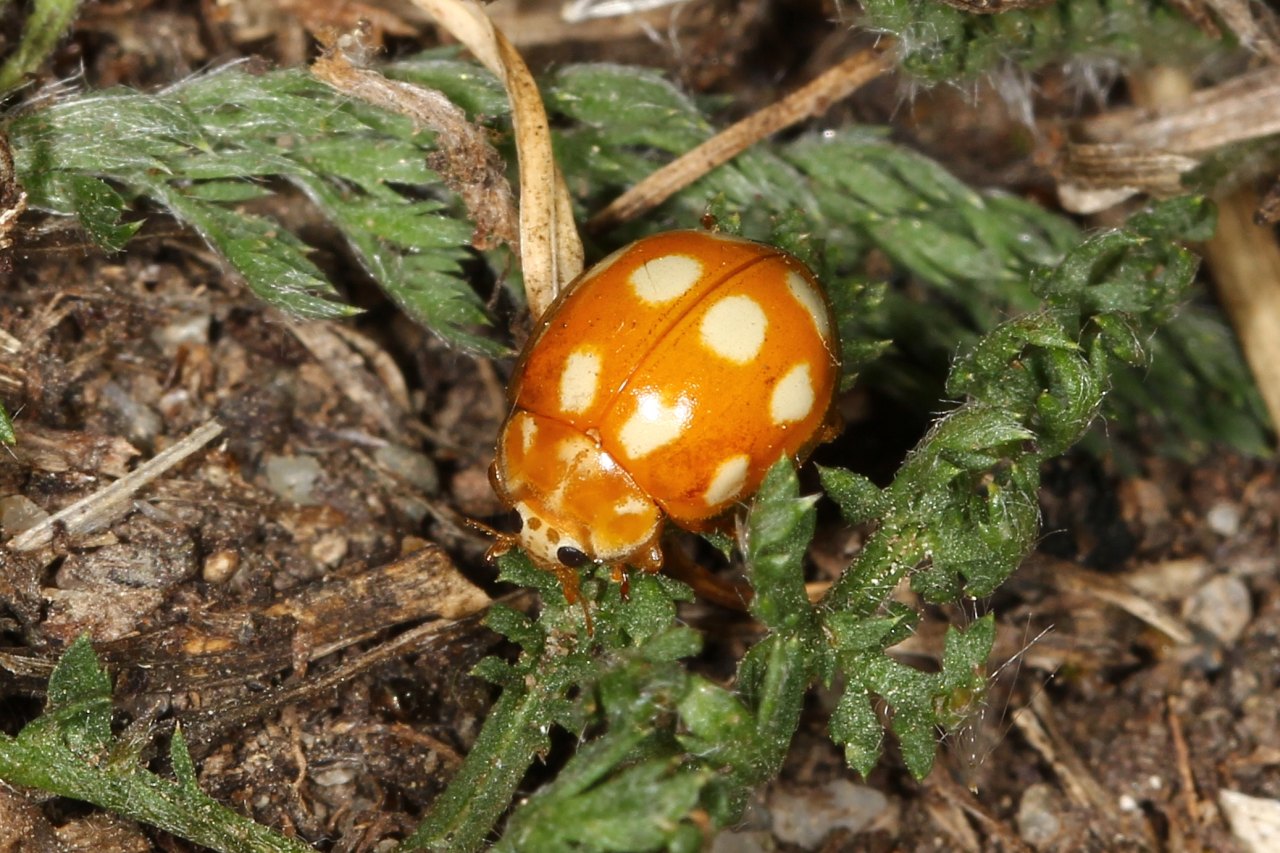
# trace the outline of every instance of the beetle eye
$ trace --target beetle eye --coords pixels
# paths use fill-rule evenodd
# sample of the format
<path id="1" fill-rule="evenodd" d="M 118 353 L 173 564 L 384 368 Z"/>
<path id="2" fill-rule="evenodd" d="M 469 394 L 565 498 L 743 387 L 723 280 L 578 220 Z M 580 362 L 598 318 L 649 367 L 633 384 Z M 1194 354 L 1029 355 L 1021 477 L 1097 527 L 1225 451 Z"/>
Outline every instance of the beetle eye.
<path id="1" fill-rule="evenodd" d="M 556 556 L 559 562 L 566 566 L 573 568 L 578 568 L 591 561 L 585 553 L 579 549 L 571 546 L 562 546 L 557 549 Z"/>

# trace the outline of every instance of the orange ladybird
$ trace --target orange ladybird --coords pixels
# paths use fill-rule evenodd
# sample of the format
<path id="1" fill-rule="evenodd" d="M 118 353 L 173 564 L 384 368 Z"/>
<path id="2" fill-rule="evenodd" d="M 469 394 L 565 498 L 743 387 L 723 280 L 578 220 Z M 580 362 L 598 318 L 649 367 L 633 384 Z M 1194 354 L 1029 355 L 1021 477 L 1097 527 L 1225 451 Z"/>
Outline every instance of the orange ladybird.
<path id="1" fill-rule="evenodd" d="M 491 477 L 499 498 L 520 515 L 521 527 L 513 539 L 543 568 L 556 572 L 571 594 L 576 586 L 576 569 L 591 561 L 657 572 L 663 562 L 659 539 L 664 518 L 688 530 L 700 530 L 757 489 L 769 467 L 784 454 L 799 459 L 824 437 L 840 372 L 836 327 L 824 293 L 810 270 L 796 258 L 774 247 L 734 237 L 698 231 L 675 231 L 644 238 L 612 254 L 575 280 L 550 307 L 523 352 L 510 386 L 511 412 L 501 430 Z"/>

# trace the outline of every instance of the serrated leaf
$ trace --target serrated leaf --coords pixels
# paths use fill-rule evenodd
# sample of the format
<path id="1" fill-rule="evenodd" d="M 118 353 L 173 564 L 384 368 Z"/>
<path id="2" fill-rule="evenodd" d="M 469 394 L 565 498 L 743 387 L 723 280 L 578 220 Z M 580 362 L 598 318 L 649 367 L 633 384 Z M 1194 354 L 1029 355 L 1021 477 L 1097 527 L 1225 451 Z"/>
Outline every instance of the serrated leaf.
<path id="1" fill-rule="evenodd" d="M 204 202 L 157 185 L 153 190 L 177 215 L 200 232 L 244 278 L 250 289 L 262 299 L 300 317 L 320 319 L 352 315 L 356 310 L 333 301 L 338 293 L 320 271 L 305 255 L 310 249 L 278 224 L 259 216 L 236 212 Z"/>
<path id="2" fill-rule="evenodd" d="M 473 120 L 483 117 L 492 118 L 509 114 L 510 107 L 504 87 L 489 71 L 473 62 L 461 61 L 456 58 L 457 49 L 452 47 L 436 51 L 431 50 L 390 63 L 384 70 L 388 77 L 409 82 L 440 91 L 454 103 L 464 109 Z"/>
<path id="3" fill-rule="evenodd" d="M 961 469 L 974 470 L 989 467 L 1009 446 L 1032 439 L 1036 435 L 1010 414 L 993 407 L 975 405 L 963 408 L 947 416 L 937 424 L 931 435 L 931 451 Z"/>
<path id="4" fill-rule="evenodd" d="M 501 634 L 527 651 L 539 652 L 544 635 L 535 622 L 523 613 L 501 604 L 494 604 L 485 615 L 485 625 L 497 633 Z"/>
<path id="5" fill-rule="evenodd" d="M 995 623 L 993 614 L 987 614 L 971 624 L 963 631 L 950 626 L 945 636 L 941 675 L 942 686 L 947 689 L 971 685 L 977 672 L 981 681 L 985 681 L 985 668 L 995 640 Z"/>
<path id="6" fill-rule="evenodd" d="M 750 649 L 739 666 L 738 685 L 744 700 L 754 715 L 750 744 L 751 762 L 732 768 L 743 784 L 758 784 L 777 774 L 798 725 L 805 695 L 820 667 L 820 655 L 824 652 L 812 636 L 816 631 L 787 635 L 776 633 L 770 634 Z"/>
<path id="7" fill-rule="evenodd" d="M 525 674 L 509 663 L 499 658 L 493 657 L 487 657 L 480 660 L 471 670 L 470 674 L 474 677 L 482 679 L 503 687 L 516 687 L 523 679 Z"/>
<path id="8" fill-rule="evenodd" d="M 811 627 L 812 613 L 804 586 L 803 561 L 816 524 L 815 498 L 798 496 L 798 482 L 791 460 L 781 459 L 771 467 L 755 497 L 748 519 L 746 557 L 747 571 L 755 592 L 750 607 L 752 614 L 764 624 L 775 630 L 793 631 Z"/>
<path id="9" fill-rule="evenodd" d="M 145 822 L 202 847 L 226 853 L 304 853 L 311 849 L 298 840 L 286 838 L 233 812 L 205 795 L 195 784 L 195 771 L 180 732 L 175 733 L 169 753 L 177 778 L 176 782 L 157 776 L 138 763 L 139 743 L 112 740 L 110 728 L 111 703 L 109 678 L 99 665 L 87 638 L 81 637 L 72 644 L 54 669 L 48 689 L 49 704 L 44 714 L 24 727 L 16 738 L 0 735 L 0 780 L 91 803 L 129 818 Z"/>
<path id="10" fill-rule="evenodd" d="M 891 727 L 898 739 L 903 759 L 908 769 L 917 780 L 925 778 L 931 770 L 936 756 L 938 745 L 934 726 L 931 718 L 927 715 L 912 710 L 903 712 L 895 711 Z"/>
<path id="11" fill-rule="evenodd" d="M 175 776 L 180 786 L 190 790 L 198 790 L 198 782 L 194 763 L 184 736 L 180 727 L 175 729 L 171 738 L 169 751 L 170 761 Z"/>
<path id="12" fill-rule="evenodd" d="M 142 225 L 142 221 L 125 223 L 120 221 L 125 209 L 125 200 L 115 189 L 99 179 L 82 175 L 67 176 L 67 193 L 75 207 L 80 222 L 95 243 L 105 250 L 112 252 L 120 251 Z"/>
<path id="13" fill-rule="evenodd" d="M 878 486 L 866 477 L 842 469 L 817 466 L 823 488 L 826 492 L 837 504 L 846 523 L 854 526 L 878 519 L 888 507 L 888 502 Z"/>
<path id="14" fill-rule="evenodd" d="M 607 629 L 621 629 L 627 636 L 617 644 L 641 645 L 649 639 L 670 629 L 676 618 L 675 604 L 662 585 L 653 575 L 636 573 L 629 580 L 629 597 L 624 600 L 619 586 L 612 583 L 598 609 L 600 623 L 607 623 Z"/>
<path id="15" fill-rule="evenodd" d="M 918 621 L 918 613 L 899 602 L 892 602 L 887 606 L 888 616 L 861 617 L 850 613 L 830 613 L 825 615 L 825 623 L 833 638 L 837 650 L 845 654 L 884 650 L 909 636 Z"/>
<path id="16" fill-rule="evenodd" d="M 440 214 L 432 204 L 413 205 L 404 200 L 392 207 L 346 196 L 332 184 L 314 179 L 296 179 L 326 215 L 347 235 L 353 251 L 391 298 L 408 316 L 440 335 L 444 340 L 474 353 L 495 356 L 507 352 L 503 346 L 470 330 L 489 323 L 478 296 L 461 277 L 462 246 L 470 240 L 470 225 Z"/>
<path id="17" fill-rule="evenodd" d="M 646 660 L 657 662 L 673 661 L 695 656 L 701 652 L 703 645 L 702 635 L 696 630 L 683 626 L 675 626 L 647 638 L 640 648 Z"/>
<path id="18" fill-rule="evenodd" d="M 846 760 L 851 767 L 865 777 L 870 773 L 881 756 L 884 730 L 873 708 L 870 696 L 856 685 L 851 685 L 846 688 L 830 718 L 829 729 L 832 739 L 838 744 L 844 746 Z"/>
<path id="19" fill-rule="evenodd" d="M 111 695 L 111 682 L 108 674 L 100 665 L 87 636 L 81 635 L 68 647 L 51 674 L 47 692 L 47 710 L 53 711 L 75 704 L 109 699 Z"/>
<path id="20" fill-rule="evenodd" d="M 697 803 L 700 791 L 707 779 L 706 772 L 673 767 L 668 759 L 653 759 L 625 769 L 609 780 L 577 795 L 548 804 L 535 802 L 539 807 L 536 821 L 517 813 L 507 834 L 496 849 L 505 851 L 587 849 L 605 851 L 645 851 L 665 848 Z"/>

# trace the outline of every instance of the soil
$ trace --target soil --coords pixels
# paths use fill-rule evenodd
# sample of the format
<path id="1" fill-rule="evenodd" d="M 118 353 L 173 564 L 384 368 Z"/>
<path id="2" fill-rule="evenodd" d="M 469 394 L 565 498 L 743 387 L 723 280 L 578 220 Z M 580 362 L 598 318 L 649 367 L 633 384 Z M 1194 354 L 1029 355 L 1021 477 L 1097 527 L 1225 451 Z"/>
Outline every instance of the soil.
<path id="1" fill-rule="evenodd" d="M 16 417 L 18 445 L 0 452 L 0 728 L 11 734 L 38 712 L 52 661 L 86 631 L 113 673 L 121 721 L 160 736 L 182 722 L 206 792 L 261 821 L 331 850 L 371 850 L 411 829 L 473 742 L 494 693 L 467 671 L 498 644 L 477 618 L 484 595 L 504 595 L 484 557 L 488 542 L 463 520 L 501 518 L 486 472 L 505 403 L 503 381 L 511 366 L 462 356 L 401 318 L 357 280 L 339 282 L 368 311 L 346 324 L 298 324 L 264 307 L 187 231 L 155 216 L 121 255 L 103 255 L 74 227 L 30 212 L 21 219 L 0 289 L 0 393 Z M 868 780 L 857 777 L 825 736 L 828 695 L 815 694 L 781 779 L 757 795 L 742 826 L 714 840 L 714 850 L 1244 850 L 1227 821 L 1233 793 L 1280 799 L 1280 586 L 1277 582 L 1277 464 L 1217 450 L 1197 462 L 1173 462 L 1133 444 L 1123 473 L 1110 458 L 1074 453 L 1045 472 L 1042 545 L 998 595 L 966 612 L 934 611 L 901 654 L 926 663 L 937 656 L 943 626 L 994 611 L 1000 626 L 988 697 L 924 782 L 913 781 L 892 749 Z M 559 22 L 553 1 L 493 10 L 536 67 L 593 59 L 661 63 L 689 90 L 731 95 L 731 117 L 768 102 L 849 51 L 858 37 L 831 22 L 843 10 L 818 2 L 694 0 L 671 23 L 670 11 L 573 27 Z M 336 4 L 323 14 L 299 2 L 191 4 L 129 0 L 88 5 L 50 74 L 83 77 L 84 85 L 150 88 L 245 55 L 287 65 L 313 56 L 312 32 L 370 17 L 392 56 L 434 43 L 434 30 L 408 4 Z M 930 153 L 967 180 L 1042 199 L 1051 179 L 1020 147 L 1028 135 L 991 90 L 939 90 L 907 102 L 893 85 L 874 85 L 826 119 L 892 122 L 899 138 Z M 0 850 L 188 851 L 187 843 L 68 802 L 0 786 Z M 41 513 L 65 509 L 214 420 L 224 428 L 123 503 L 106 507 L 92 523 L 20 550 L 13 535 Z M 700 603 L 681 615 L 693 625 L 717 626 L 706 671 L 728 672 L 736 649 L 757 634 L 746 618 Z M 814 549 L 815 580 L 844 562 L 854 542 L 830 518 Z M 922 425 L 890 423 L 860 400 L 861 428 L 900 438 Z M 1077 105 L 1066 96 L 1044 108 L 1066 117 Z M 275 213 L 294 226 L 302 215 L 283 203 Z"/>

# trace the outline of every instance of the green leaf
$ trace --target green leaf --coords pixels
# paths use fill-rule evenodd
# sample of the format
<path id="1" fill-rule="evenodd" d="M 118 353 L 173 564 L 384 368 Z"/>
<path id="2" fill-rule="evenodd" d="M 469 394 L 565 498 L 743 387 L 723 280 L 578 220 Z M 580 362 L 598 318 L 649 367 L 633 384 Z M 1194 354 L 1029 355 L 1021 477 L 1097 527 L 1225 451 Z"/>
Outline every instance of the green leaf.
<path id="1" fill-rule="evenodd" d="M 355 309 L 335 302 L 337 292 L 320 271 L 306 256 L 309 248 L 293 235 L 274 222 L 259 216 L 235 212 L 217 205 L 205 203 L 166 186 L 157 184 L 151 189 L 177 216 L 192 226 L 227 259 L 254 293 L 266 301 L 298 316 L 319 319 L 352 315 Z"/>
<path id="2" fill-rule="evenodd" d="M 11 446 L 15 444 L 17 439 L 13 423 L 11 418 L 4 406 L 0 403 L 0 444 L 10 445 Z"/>
<path id="3" fill-rule="evenodd" d="M 914 632 L 918 622 L 918 614 L 902 602 L 889 602 L 886 606 L 887 614 L 883 616 L 861 617 L 854 614 L 838 612 L 825 614 L 824 622 L 839 652 L 847 654 L 882 650 L 903 641 Z M 847 664 L 845 668 L 852 668 L 853 664 Z"/>
<path id="4" fill-rule="evenodd" d="M 120 251 L 141 226 L 142 222 L 121 223 L 120 218 L 125 208 L 125 199 L 110 186 L 99 179 L 82 175 L 72 175 L 67 177 L 67 192 L 74 205 L 81 224 L 97 245 L 110 252 Z"/>
<path id="5" fill-rule="evenodd" d="M 788 635 L 777 633 L 770 634 L 750 649 L 739 667 L 738 683 L 743 699 L 754 715 L 750 742 L 752 749 L 751 760 L 731 768 L 742 785 L 755 785 L 773 777 L 779 771 L 799 722 L 805 696 L 821 664 L 818 639 L 808 632 Z"/>
<path id="6" fill-rule="evenodd" d="M 544 635 L 535 621 L 519 611 L 513 609 L 501 604 L 494 604 L 485 615 L 485 625 L 520 646 L 526 651 L 536 654 L 541 651 Z"/>
<path id="7" fill-rule="evenodd" d="M 845 757 L 850 766 L 866 778 L 881 757 L 884 729 L 872 706 L 871 698 L 866 691 L 850 685 L 842 695 L 829 721 L 829 731 L 834 742 L 845 747 Z"/>
<path id="8" fill-rule="evenodd" d="M 863 5 L 864 27 L 894 35 L 900 42 L 904 69 L 924 83 L 943 82 L 954 85 L 1000 68 L 1020 67 L 1031 70 L 1075 60 L 1124 68 L 1167 61 L 1171 56 L 1190 67 L 1209 55 L 1214 46 L 1186 17 L 1160 2 L 1101 0 L 1075 0 L 1065 7 L 1047 6 L 1011 10 L 999 15 L 973 15 L 955 8 L 913 0 L 868 0 Z"/>
<path id="9" fill-rule="evenodd" d="M 814 497 L 800 497 L 794 468 L 789 460 L 781 459 L 771 467 L 754 500 L 748 520 L 746 557 L 747 571 L 755 592 L 750 607 L 752 614 L 764 624 L 775 630 L 791 632 L 812 629 L 814 616 L 804 587 L 803 560 L 814 530 L 816 517 Z"/>
<path id="10" fill-rule="evenodd" d="M 177 780 L 181 787 L 190 790 L 198 790 L 198 783 L 195 766 L 190 754 L 188 746 L 180 728 L 174 730 L 170 743 L 170 762 Z"/>
<path id="11" fill-rule="evenodd" d="M 473 227 L 446 206 L 450 195 L 427 165 L 434 136 L 419 132 L 409 120 L 356 102 L 329 89 L 299 68 L 254 75 L 233 67 L 191 78 L 153 95 L 114 90 L 66 97 L 45 109 L 18 114 L 7 127 L 15 153 L 15 168 L 33 207 L 79 218 L 96 241 L 110 250 L 120 249 L 142 222 L 120 224 L 125 202 L 144 197 L 157 202 L 198 232 L 244 279 L 255 295 L 284 310 L 310 319 L 346 316 L 355 312 L 338 302 L 336 289 L 309 257 L 313 249 L 277 222 L 231 206 L 263 197 L 270 178 L 282 178 L 303 189 L 377 284 L 412 317 L 453 344 L 476 354 L 502 355 L 506 348 L 480 333 L 488 321 L 482 302 L 465 282 L 460 263 L 466 260 Z M 472 72 L 471 86 L 492 86 Z M 467 89 L 465 79 L 456 79 L 455 91 Z"/>
<path id="12" fill-rule="evenodd" d="M 30 5 L 30 10 L 22 24 L 21 39 L 0 68 L 0 93 L 7 94 L 23 82 L 25 77 L 35 71 L 55 47 L 57 42 L 69 28 L 74 19 L 79 6 L 78 0 L 35 0 Z"/>
<path id="13" fill-rule="evenodd" d="M 657 758 L 627 768 L 605 782 L 587 791 L 559 801 L 532 801 L 514 817 L 507 832 L 495 849 L 500 851 L 555 850 L 643 851 L 667 849 L 677 835 L 684 835 L 683 822 L 689 820 L 709 773 L 675 765 L 667 758 Z M 590 759 L 595 743 L 578 752 Z M 554 794 L 554 785 L 544 790 Z"/>
<path id="14" fill-rule="evenodd" d="M 881 491 L 869 478 L 842 469 L 817 466 L 824 491 L 838 504 L 844 521 L 852 526 L 875 520 L 887 509 L 888 503 Z"/>
<path id="15" fill-rule="evenodd" d="M 72 643 L 51 675 L 46 712 L 23 728 L 16 738 L 0 735 L 0 780 L 91 803 L 121 815 L 150 824 L 199 846 L 227 853 L 303 853 L 312 849 L 248 820 L 203 794 L 196 785 L 194 767 L 181 734 L 175 733 L 169 752 L 178 781 L 160 778 L 138 763 L 138 743 L 113 740 L 110 729 L 111 703 L 109 678 L 98 662 L 86 637 Z"/>
<path id="16" fill-rule="evenodd" d="M 111 699 L 111 685 L 109 675 L 99 664 L 88 637 L 83 634 L 70 645 L 51 674 L 47 694 L 47 711 L 56 711 L 75 704 Z"/>
<path id="17" fill-rule="evenodd" d="M 99 665 L 88 636 L 81 636 L 69 646 L 50 676 L 45 715 L 23 730 L 31 736 L 56 735 L 75 756 L 87 761 L 99 759 L 111 740 L 111 685 L 109 676 Z"/>

